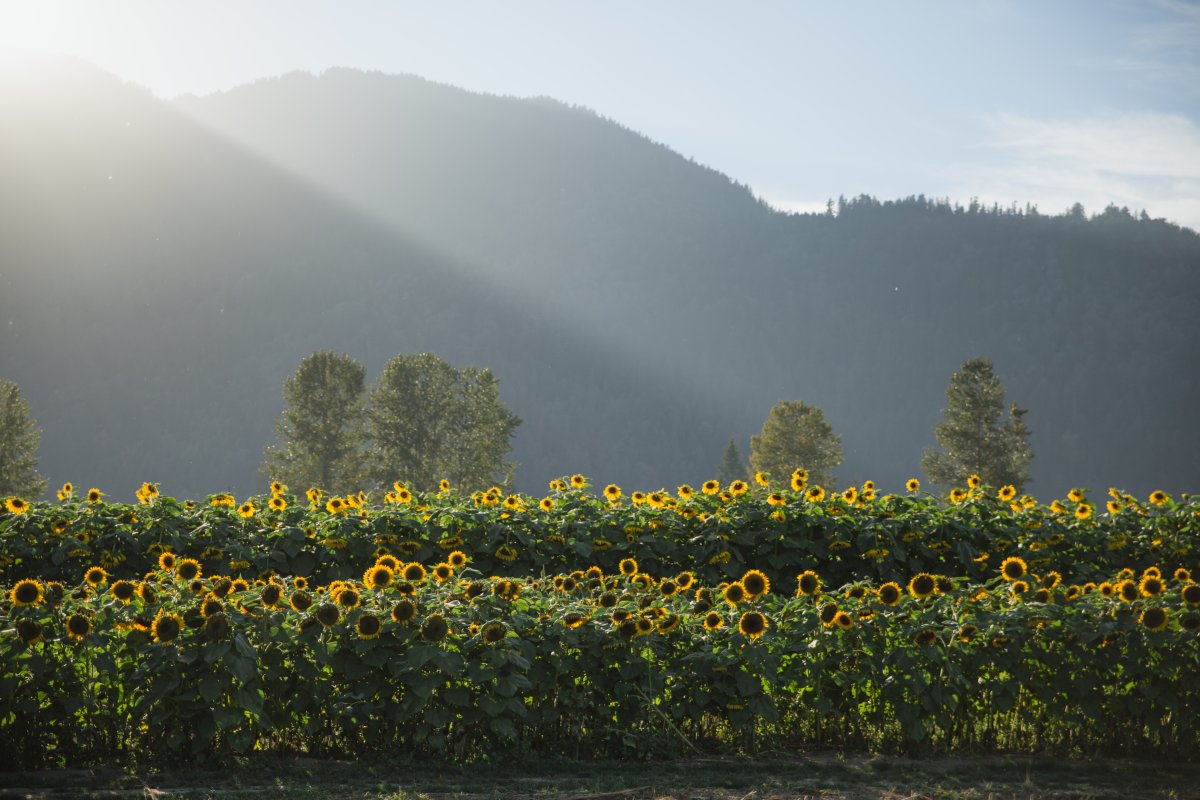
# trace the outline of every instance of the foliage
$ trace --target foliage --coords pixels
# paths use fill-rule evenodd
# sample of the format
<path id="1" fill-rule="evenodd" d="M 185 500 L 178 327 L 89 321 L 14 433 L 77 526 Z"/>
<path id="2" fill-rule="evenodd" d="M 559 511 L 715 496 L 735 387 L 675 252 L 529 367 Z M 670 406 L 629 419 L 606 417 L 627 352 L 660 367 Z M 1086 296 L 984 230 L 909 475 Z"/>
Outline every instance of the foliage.
<path id="1" fill-rule="evenodd" d="M 990 360 L 983 358 L 968 359 L 953 376 L 946 394 L 947 404 L 942 420 L 935 426 L 935 435 L 941 451 L 926 450 L 922 458 L 922 469 L 933 483 L 945 486 L 962 485 L 973 473 L 986 483 L 996 486 L 1011 485 L 1019 492 L 1029 480 L 1029 463 L 1033 456 L 1028 429 L 1024 421 L 1027 410 L 1010 405 L 1006 419 L 1004 413 L 1004 390 Z"/>
<path id="2" fill-rule="evenodd" d="M 718 470 L 716 480 L 723 485 L 727 485 L 737 480 L 746 480 L 748 476 L 747 466 L 733 439 L 731 437 L 724 452 L 720 466 Z"/>
<path id="3" fill-rule="evenodd" d="M 511 439 L 521 420 L 505 408 L 499 397 L 499 381 L 488 369 L 456 368 L 434 354 L 403 354 L 390 359 L 371 392 L 367 416 L 372 462 L 372 475 L 378 485 L 387 485 L 397 479 L 414 489 L 433 490 L 444 478 L 461 487 L 473 489 L 510 481 L 515 465 L 504 458 L 511 448 Z"/>
<path id="4" fill-rule="evenodd" d="M 320 350 L 304 358 L 295 373 L 284 381 L 283 389 L 285 408 L 276 425 L 276 433 L 279 443 L 267 446 L 262 471 L 267 477 L 297 486 L 322 486 L 339 493 L 358 486 L 363 477 L 364 463 L 362 423 L 365 370 L 361 362 L 347 355 Z"/>
<path id="5" fill-rule="evenodd" d="M 840 436 L 833 433 L 820 408 L 808 405 L 801 401 L 782 401 L 773 407 L 762 427 L 761 434 L 751 438 L 750 464 L 755 471 L 764 473 L 779 485 L 787 483 L 793 470 L 798 467 L 807 470 L 810 479 L 817 484 L 828 485 L 833 481 L 832 470 L 842 462 L 843 454 Z"/>
<path id="6" fill-rule="evenodd" d="M 20 495 L 26 497 L 35 497 L 41 495 L 47 487 L 47 480 L 37 472 L 38 459 L 37 453 L 41 437 L 41 430 L 36 428 L 29 403 L 24 398 L 17 384 L 9 381 L 0 380 L 0 495 Z"/>
<path id="7" fill-rule="evenodd" d="M 648 570 L 642 562 L 542 576 L 487 577 L 470 558 L 444 559 L 403 577 L 414 562 L 360 561 L 363 578 L 305 587 L 295 577 L 265 574 L 243 581 L 216 574 L 187 579 L 177 562 L 158 566 L 120 590 L 112 576 L 62 585 L 28 579 L 3 588 L 11 599 L 0 615 L 0 726 L 19 733 L 0 757 L 6 765 L 102 763 L 135 758 L 179 763 L 263 751 L 361 758 L 369 754 L 446 755 L 466 760 L 526 753 L 596 757 L 817 746 L 911 753 L 950 749 L 1046 752 L 1194 753 L 1200 742 L 1200 687 L 1189 678 L 1200 665 L 1199 620 L 1190 575 L 1149 569 L 1114 573 L 1100 586 L 1065 582 L 1046 572 L 1024 592 L 997 567 L 973 580 L 914 574 L 898 592 L 871 580 L 836 584 L 821 573 L 817 589 L 793 578 L 766 586 L 749 569 L 717 585 Z M 1103 589 L 1128 579 L 1141 578 L 1141 588 L 1125 599 Z M 728 587 L 754 585 L 762 590 L 736 599 Z"/>

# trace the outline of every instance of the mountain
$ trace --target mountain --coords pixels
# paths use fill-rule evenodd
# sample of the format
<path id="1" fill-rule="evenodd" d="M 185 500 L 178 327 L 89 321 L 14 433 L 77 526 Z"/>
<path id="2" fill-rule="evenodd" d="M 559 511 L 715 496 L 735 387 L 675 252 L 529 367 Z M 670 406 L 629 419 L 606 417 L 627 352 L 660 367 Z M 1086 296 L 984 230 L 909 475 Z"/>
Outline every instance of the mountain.
<path id="1" fill-rule="evenodd" d="M 42 471 L 53 480 L 96 485 L 120 497 L 148 479 L 180 495 L 260 491 L 259 464 L 281 406 L 281 381 L 314 349 L 335 349 L 363 359 L 371 378 L 394 353 L 428 350 L 460 365 L 491 366 L 509 407 L 524 419 L 515 443 L 519 488 L 538 493 L 552 477 L 579 470 L 597 482 L 649 489 L 712 478 L 729 437 L 747 445 L 776 401 L 796 398 L 821 406 L 846 447 L 841 482 L 870 479 L 897 490 L 931 444 L 950 375 L 966 357 L 988 356 L 1034 432 L 1033 492 L 1044 498 L 1073 487 L 1186 490 L 1200 485 L 1196 301 L 1200 293 L 1200 237 L 1186 229 L 1112 208 L 1096 217 L 948 204 L 919 197 L 889 202 L 855 197 L 826 215 L 778 214 L 734 181 L 593 113 L 553 101 L 481 95 L 415 78 L 344 70 L 282 76 L 211 96 L 164 101 L 84 64 L 54 61 L 5 70 L 0 79 L 0 242 L 0 376 L 20 383 L 43 430 Z"/>

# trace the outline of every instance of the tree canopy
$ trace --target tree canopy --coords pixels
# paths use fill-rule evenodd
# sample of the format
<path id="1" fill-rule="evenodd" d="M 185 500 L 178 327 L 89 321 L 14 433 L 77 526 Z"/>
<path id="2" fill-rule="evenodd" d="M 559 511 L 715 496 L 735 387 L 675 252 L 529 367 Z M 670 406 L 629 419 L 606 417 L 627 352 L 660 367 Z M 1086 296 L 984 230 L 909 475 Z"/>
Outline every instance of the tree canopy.
<path id="1" fill-rule="evenodd" d="M 843 453 L 840 435 L 833 434 L 831 426 L 826 422 L 822 409 L 799 401 L 781 401 L 772 408 L 759 436 L 752 436 L 750 462 L 753 470 L 764 473 L 775 483 L 786 482 L 796 468 L 808 470 L 810 482 L 829 486 L 833 480 L 832 470 L 842 462 Z"/>
<path id="2" fill-rule="evenodd" d="M 370 473 L 375 483 L 386 485 L 399 479 L 411 489 L 432 490 L 444 479 L 462 490 L 473 490 L 510 482 L 516 465 L 506 459 L 513 434 L 522 421 L 505 407 L 499 397 L 499 381 L 488 369 L 456 368 L 434 354 L 401 354 L 389 360 L 371 392 L 366 424 L 370 446 Z"/>
<path id="3" fill-rule="evenodd" d="M 281 481 L 299 492 L 314 486 L 338 493 L 357 490 L 364 477 L 363 404 L 365 369 L 362 363 L 348 355 L 319 350 L 304 358 L 295 373 L 283 383 L 285 407 L 274 429 L 279 442 L 266 448 L 262 471 L 269 479 Z"/>
<path id="4" fill-rule="evenodd" d="M 37 452 L 41 437 L 41 430 L 36 428 L 29 403 L 24 398 L 17 383 L 0 380 L 0 496 L 14 495 L 26 498 L 38 496 L 44 492 L 49 482 L 37 472 L 38 461 Z"/>
<path id="5" fill-rule="evenodd" d="M 963 485 L 971 474 L 977 474 L 984 483 L 993 486 L 1013 485 L 1019 491 L 1029 480 L 1029 463 L 1033 456 L 1029 440 L 1030 432 L 1024 420 L 1027 410 L 1012 404 L 1005 411 L 1005 392 L 991 361 L 984 357 L 967 360 L 952 377 L 946 394 L 947 406 L 935 428 L 935 437 L 941 450 L 927 449 L 922 458 L 922 469 L 933 483 L 944 486 Z"/>

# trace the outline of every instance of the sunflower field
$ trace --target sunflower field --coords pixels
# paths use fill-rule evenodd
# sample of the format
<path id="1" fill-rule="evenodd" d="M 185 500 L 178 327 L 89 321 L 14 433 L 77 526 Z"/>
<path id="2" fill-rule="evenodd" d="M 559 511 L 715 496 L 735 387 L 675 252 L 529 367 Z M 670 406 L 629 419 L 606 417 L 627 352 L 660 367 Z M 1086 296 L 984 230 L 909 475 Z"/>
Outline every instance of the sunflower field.
<path id="1" fill-rule="evenodd" d="M 130 504 L 64 485 L 55 504 L 7 498 L 0 518 L 0 728 L 9 743 L 0 758 L 6 768 L 164 758 L 196 762 L 259 751 L 353 757 L 376 752 L 473 760 L 531 753 L 586 758 L 823 747 L 876 752 L 979 751 L 1198 755 L 1200 746 L 1200 584 L 1195 583 L 1200 502 L 1155 491 L 1145 502 L 1110 489 L 1101 512 L 1081 489 L 1048 504 L 973 480 L 943 501 L 910 482 L 902 495 L 878 495 L 872 483 L 835 493 L 809 485 L 800 469 L 786 488 L 744 482 L 626 495 L 615 485 L 593 494 L 582 475 L 555 480 L 544 498 L 490 491 L 459 497 L 450 486 L 425 496 L 398 484 L 380 497 L 295 495 L 276 483 L 261 497 L 177 501 L 145 483 Z"/>

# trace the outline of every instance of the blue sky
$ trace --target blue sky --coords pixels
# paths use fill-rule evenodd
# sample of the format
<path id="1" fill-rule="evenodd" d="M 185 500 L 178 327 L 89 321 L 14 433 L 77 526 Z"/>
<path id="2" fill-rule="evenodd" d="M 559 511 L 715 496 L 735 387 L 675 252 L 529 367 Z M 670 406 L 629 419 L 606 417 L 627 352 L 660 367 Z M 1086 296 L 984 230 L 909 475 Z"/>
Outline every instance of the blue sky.
<path id="1" fill-rule="evenodd" d="M 546 96 L 588 107 L 729 175 L 782 209 L 816 210 L 830 197 L 867 193 L 886 198 L 921 193 L 965 202 L 1036 203 L 1043 212 L 1060 212 L 1078 200 L 1092 213 L 1112 202 L 1200 229 L 1200 3 L 1171 0 L 1019 1 L 887 3 L 845 2 L 547 2 L 232 2 L 0 0 L 0 50 L 15 52 L 61 52 L 84 58 L 164 97 L 207 93 L 299 69 L 317 73 L 336 65 L 412 74 L 478 91 L 517 96 Z"/>

